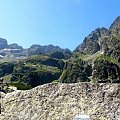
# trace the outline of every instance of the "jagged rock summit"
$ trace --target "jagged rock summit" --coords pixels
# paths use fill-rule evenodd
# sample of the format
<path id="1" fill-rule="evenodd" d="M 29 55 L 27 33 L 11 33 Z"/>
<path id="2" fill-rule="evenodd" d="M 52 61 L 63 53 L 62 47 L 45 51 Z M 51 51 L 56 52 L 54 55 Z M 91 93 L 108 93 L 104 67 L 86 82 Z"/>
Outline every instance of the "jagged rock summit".
<path id="1" fill-rule="evenodd" d="M 50 84 L 42 85 L 27 91 L 16 91 L 12 93 L 4 94 L 3 93 L 1 98 L 2 106 L 2 111 L 0 115 L 0 120 L 51 120 L 74 120 L 74 117 L 78 115 L 88 115 L 90 118 L 90 120 L 120 120 L 120 84 L 95 84 L 87 83 L 67 84 L 60 84 L 52 83 Z"/>
<path id="2" fill-rule="evenodd" d="M 100 50 L 100 48 L 99 41 L 101 37 L 109 35 L 109 30 L 105 28 L 100 28 L 96 29 L 95 31 L 93 31 L 86 37 L 85 38 L 82 44 L 78 46 L 75 50 L 75 52 L 81 52 L 91 54 L 93 54 Z"/>
<path id="3" fill-rule="evenodd" d="M 49 44 L 51 45 L 46 45 L 44 46 L 36 44 L 30 46 L 30 48 L 25 49 L 21 46 L 15 43 L 11 44 L 8 44 L 7 40 L 2 38 L 0 38 L 0 56 L 2 56 L 2 58 L 7 57 L 11 57 L 9 58 L 16 57 L 27 57 L 33 55 L 49 54 L 51 53 L 58 52 L 63 52 L 65 56 L 66 54 L 66 52 L 70 54 L 71 54 L 71 51 L 69 49 L 65 49 L 58 47 L 60 46 L 56 46 Z"/>
<path id="4" fill-rule="evenodd" d="M 101 45 L 105 44 L 103 43 L 107 41 L 103 40 L 107 37 L 111 37 L 114 35 L 118 36 L 119 33 L 120 35 L 120 16 L 118 17 L 117 17 L 111 25 L 109 29 L 102 27 L 104 28 L 98 28 L 94 31 L 93 31 L 86 37 L 85 38 L 82 44 L 81 44 L 77 47 L 76 48 L 74 51 L 76 52 L 80 52 L 88 54 L 93 54 L 101 50 L 103 50 L 103 46 Z M 108 39 L 108 43 L 109 41 L 109 39 L 110 39 L 112 38 L 110 38 Z M 105 45 L 104 48 L 105 50 Z"/>
<path id="5" fill-rule="evenodd" d="M 115 20 L 110 27 L 111 34 L 112 33 L 120 33 L 120 16 L 118 16 Z"/>

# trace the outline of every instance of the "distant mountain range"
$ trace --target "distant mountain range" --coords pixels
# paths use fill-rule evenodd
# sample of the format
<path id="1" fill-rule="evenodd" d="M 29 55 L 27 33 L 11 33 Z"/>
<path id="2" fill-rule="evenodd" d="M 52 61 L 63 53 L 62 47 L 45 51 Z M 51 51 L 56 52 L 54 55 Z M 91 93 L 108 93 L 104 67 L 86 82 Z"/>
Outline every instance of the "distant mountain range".
<path id="1" fill-rule="evenodd" d="M 43 46 L 35 44 L 31 46 L 29 47 L 31 48 L 25 49 L 21 46 L 19 46 L 19 45 L 15 43 L 11 44 L 8 44 L 7 40 L 2 38 L 0 38 L 0 56 L 3 57 L 7 56 L 8 57 L 20 57 L 25 56 L 25 57 L 33 55 L 48 54 L 56 52 L 63 52 L 64 54 L 68 53 L 66 54 L 71 54 L 71 51 L 68 49 L 63 49 L 58 46 L 50 45 L 52 44 Z"/>

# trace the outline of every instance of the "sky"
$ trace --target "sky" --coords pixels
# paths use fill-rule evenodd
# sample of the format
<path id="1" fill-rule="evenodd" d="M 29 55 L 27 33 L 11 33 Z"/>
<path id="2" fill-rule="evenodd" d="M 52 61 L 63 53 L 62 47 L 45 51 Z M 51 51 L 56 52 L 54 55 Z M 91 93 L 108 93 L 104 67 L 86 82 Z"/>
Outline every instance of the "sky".
<path id="1" fill-rule="evenodd" d="M 70 50 L 74 50 L 84 39 L 89 33 L 99 27 L 104 27 L 109 28 L 111 24 L 117 16 L 120 16 L 120 0 L 0 0 L 0 37 L 3 38 L 7 39 L 8 43 L 9 44 L 13 43 L 17 43 L 25 48 L 29 47 L 33 44 L 47 45 L 50 44 L 57 45 L 63 48 L 69 48 Z"/>

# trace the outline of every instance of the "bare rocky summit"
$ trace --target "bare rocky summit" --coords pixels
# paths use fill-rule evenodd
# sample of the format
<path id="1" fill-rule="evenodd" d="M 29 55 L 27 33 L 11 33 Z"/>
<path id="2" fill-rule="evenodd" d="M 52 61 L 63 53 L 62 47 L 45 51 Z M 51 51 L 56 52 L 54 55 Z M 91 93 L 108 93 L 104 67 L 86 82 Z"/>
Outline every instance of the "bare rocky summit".
<path id="1" fill-rule="evenodd" d="M 81 52 L 91 54 L 93 54 L 99 51 L 100 50 L 100 46 L 99 43 L 102 37 L 104 36 L 108 36 L 109 34 L 109 30 L 103 27 L 104 28 L 98 28 L 94 31 L 93 31 L 86 37 L 85 38 L 82 44 L 81 44 L 73 51 L 77 52 Z"/>
<path id="2" fill-rule="evenodd" d="M 85 83 L 67 84 L 64 84 L 50 83 L 52 84 L 48 84 L 40 86 L 39 86 L 30 90 L 24 91 L 16 91 L 11 93 L 5 94 L 1 94 L 2 111 L 0 115 L 0 120 L 73 120 L 76 115 L 84 114 L 90 116 L 91 120 L 120 120 L 120 84 L 111 84 L 101 83 L 97 84 Z"/>
<path id="3" fill-rule="evenodd" d="M 98 28 L 90 33 L 83 41 L 84 42 L 79 45 L 79 47 L 78 45 L 74 51 L 76 52 L 80 52 L 89 54 L 93 54 L 99 51 L 103 51 L 104 49 L 108 48 L 109 43 L 112 43 L 110 44 L 112 48 L 113 47 L 117 44 L 113 44 L 116 43 L 113 41 L 117 39 L 118 41 L 120 38 L 119 36 L 120 32 L 120 16 L 118 16 L 113 22 L 110 27 L 109 29 L 102 27 L 103 28 Z M 118 42 L 119 44 L 119 41 Z"/>
<path id="4" fill-rule="evenodd" d="M 120 16 L 118 16 L 115 20 L 110 27 L 110 29 L 111 33 L 115 34 L 116 33 L 120 33 Z"/>

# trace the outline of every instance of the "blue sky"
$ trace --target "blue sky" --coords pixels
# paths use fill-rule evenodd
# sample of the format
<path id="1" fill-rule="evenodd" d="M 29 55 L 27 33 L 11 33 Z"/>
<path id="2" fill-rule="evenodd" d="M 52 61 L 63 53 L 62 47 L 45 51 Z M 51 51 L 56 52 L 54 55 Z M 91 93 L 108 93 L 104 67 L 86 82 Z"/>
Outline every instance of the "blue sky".
<path id="1" fill-rule="evenodd" d="M 9 44 L 12 43 L 17 43 L 22 46 L 26 48 L 30 47 L 30 45 L 35 44 L 47 45 L 50 44 L 57 45 L 63 48 L 68 48 L 72 50 L 82 42 L 85 36 L 87 36 L 90 32 L 99 27 L 105 27 L 109 28 L 110 25 L 116 17 L 120 15 L 120 0 L 0 0 L 0 37 L 5 38 L 7 39 Z"/>

